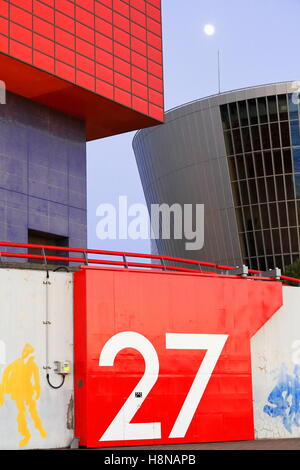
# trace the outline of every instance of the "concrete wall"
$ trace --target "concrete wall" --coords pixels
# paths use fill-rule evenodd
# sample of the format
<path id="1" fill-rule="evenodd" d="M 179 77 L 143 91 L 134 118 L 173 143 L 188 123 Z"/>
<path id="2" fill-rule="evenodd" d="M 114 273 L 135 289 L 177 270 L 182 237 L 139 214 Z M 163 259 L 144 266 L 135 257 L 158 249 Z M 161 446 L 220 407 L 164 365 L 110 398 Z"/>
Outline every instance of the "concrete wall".
<path id="1" fill-rule="evenodd" d="M 61 448 L 69 446 L 74 436 L 73 391 L 73 274 L 64 272 L 50 272 L 48 280 L 46 271 L 11 269 L 2 268 L 0 274 L 0 449 L 17 449 L 22 441 L 25 449 L 38 448 Z M 283 287 L 284 305 L 251 340 L 255 433 L 256 438 L 275 438 L 300 437 L 300 288 Z M 59 385 L 61 378 L 53 372 L 54 360 L 71 360 L 71 372 L 61 389 L 51 389 L 46 379 L 46 365 L 50 366 L 50 379 L 53 385 Z M 21 359 L 22 352 L 27 344 L 34 349 L 31 355 L 35 359 L 29 359 L 30 355 Z M 34 388 L 34 369 L 40 382 L 40 397 L 36 396 Z M 49 326 L 44 323 L 47 319 L 47 304 Z M 24 353 L 30 352 L 29 346 Z M 23 440 L 27 433 L 27 442 Z M 5 377 L 10 377 L 7 383 Z"/>
<path id="2" fill-rule="evenodd" d="M 28 229 L 50 233 L 69 238 L 68 246 L 86 247 L 86 157 L 85 126 L 83 122 L 14 94 L 7 92 L 7 103 L 0 106 L 0 240 L 27 244 Z"/>
<path id="3" fill-rule="evenodd" d="M 23 449 L 68 447 L 73 437 L 73 373 L 67 377 L 62 388 L 55 390 L 48 385 L 46 378 L 47 352 L 47 343 L 50 369 L 50 380 L 55 386 L 61 382 L 61 377 L 53 372 L 54 360 L 70 360 L 73 368 L 73 273 L 57 272 L 49 272 L 50 285 L 45 284 L 47 272 L 12 269 L 0 269 L 0 384 L 5 383 L 5 369 L 11 365 L 7 371 L 11 379 L 6 388 L 5 400 L 0 407 L 0 449 L 18 449 L 26 430 L 27 423 L 30 438 Z M 30 384 L 34 382 L 34 364 L 36 364 L 40 383 L 40 398 L 36 400 L 36 396 Z M 20 360 L 23 348 L 28 344 L 34 348 L 34 361 Z M 43 323 L 46 319 L 46 308 L 47 296 L 46 289 L 48 289 L 48 320 L 52 323 L 47 326 Z M 38 418 L 34 416 L 35 406 L 40 419 L 39 430 L 35 428 L 34 421 L 38 422 Z M 47 437 L 42 437 L 43 429 L 47 432 Z M 1 384 L 0 386 L 0 406 L 1 404 Z M 49 334 L 47 342 L 46 329 Z"/>
<path id="4" fill-rule="evenodd" d="M 255 438 L 277 438 L 300 437 L 300 288 L 292 287 L 283 287 L 283 306 L 251 340 L 252 357 L 253 387 L 255 430 Z"/>

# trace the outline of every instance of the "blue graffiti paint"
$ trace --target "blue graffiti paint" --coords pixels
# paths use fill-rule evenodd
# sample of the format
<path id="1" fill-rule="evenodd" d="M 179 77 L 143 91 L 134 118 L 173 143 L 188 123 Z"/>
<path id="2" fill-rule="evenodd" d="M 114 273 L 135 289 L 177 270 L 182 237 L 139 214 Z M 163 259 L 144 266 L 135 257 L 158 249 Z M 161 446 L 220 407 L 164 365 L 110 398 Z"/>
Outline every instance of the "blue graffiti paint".
<path id="1" fill-rule="evenodd" d="M 287 366 L 284 363 L 281 367 L 278 379 L 278 382 L 271 392 L 268 397 L 268 402 L 271 403 L 264 406 L 263 411 L 271 417 L 273 418 L 280 417 L 282 418 L 282 423 L 288 432 L 292 434 L 292 427 L 295 426 L 300 427 L 300 365 L 295 365 L 293 375 L 289 375 Z"/>

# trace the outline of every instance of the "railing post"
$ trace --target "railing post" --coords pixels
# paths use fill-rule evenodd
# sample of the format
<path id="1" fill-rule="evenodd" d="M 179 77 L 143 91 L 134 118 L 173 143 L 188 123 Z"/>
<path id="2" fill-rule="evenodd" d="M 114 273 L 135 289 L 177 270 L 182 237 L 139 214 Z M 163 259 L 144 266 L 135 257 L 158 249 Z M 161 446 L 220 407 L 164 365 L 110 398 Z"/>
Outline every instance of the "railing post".
<path id="1" fill-rule="evenodd" d="M 128 267 L 127 260 L 125 255 L 123 255 L 124 268 L 127 269 L 128 269 Z"/>
<path id="2" fill-rule="evenodd" d="M 43 247 L 41 250 L 43 258 L 44 258 L 44 263 L 47 267 L 47 261 L 45 251 Z"/>
<path id="3" fill-rule="evenodd" d="M 224 273 L 227 275 L 240 276 L 243 278 L 247 278 L 248 274 L 249 274 L 249 270 L 248 266 L 242 265 L 242 267 L 237 267 L 234 269 L 228 270 Z"/>
<path id="4" fill-rule="evenodd" d="M 281 269 L 279 268 L 274 268 L 276 269 L 271 269 L 268 271 L 262 272 L 257 275 L 260 277 L 268 277 L 275 278 L 275 280 L 281 280 Z"/>
<path id="5" fill-rule="evenodd" d="M 42 254 L 44 258 L 44 263 L 46 267 L 47 277 L 48 279 L 49 277 L 49 272 L 47 262 L 45 251 L 45 249 L 43 248 L 41 249 L 42 253 Z"/>
<path id="6" fill-rule="evenodd" d="M 85 265 L 89 266 L 88 265 L 88 259 L 86 251 L 83 251 L 83 253 L 85 260 Z"/>
<path id="7" fill-rule="evenodd" d="M 167 270 L 165 264 L 164 260 L 165 259 L 161 258 L 161 263 L 163 266 L 163 271 L 166 271 Z"/>

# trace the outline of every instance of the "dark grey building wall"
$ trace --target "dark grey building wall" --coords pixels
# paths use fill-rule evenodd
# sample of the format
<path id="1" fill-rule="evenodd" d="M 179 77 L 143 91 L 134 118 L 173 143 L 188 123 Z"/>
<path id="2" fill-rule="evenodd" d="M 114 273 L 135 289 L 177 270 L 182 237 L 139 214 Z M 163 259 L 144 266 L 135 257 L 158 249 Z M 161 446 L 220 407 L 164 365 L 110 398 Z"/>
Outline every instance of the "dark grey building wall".
<path id="1" fill-rule="evenodd" d="M 29 229 L 53 234 L 64 237 L 68 237 L 70 246 L 79 247 L 85 247 L 87 242 L 86 207 L 86 154 L 85 131 L 84 123 L 73 118 L 38 104 L 14 94 L 7 93 L 7 104 L 0 105 L 0 240 L 5 241 L 27 243 Z"/>

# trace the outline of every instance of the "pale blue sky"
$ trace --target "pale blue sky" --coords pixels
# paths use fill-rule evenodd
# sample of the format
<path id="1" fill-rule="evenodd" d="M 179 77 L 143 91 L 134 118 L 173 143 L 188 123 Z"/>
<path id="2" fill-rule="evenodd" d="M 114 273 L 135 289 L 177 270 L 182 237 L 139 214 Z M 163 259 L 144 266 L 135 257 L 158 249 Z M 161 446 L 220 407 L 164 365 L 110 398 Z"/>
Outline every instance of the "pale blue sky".
<path id="1" fill-rule="evenodd" d="M 220 48 L 221 58 L 221 87 L 223 91 L 281 81 L 300 80 L 299 35 L 300 1 L 295 0 L 162 0 L 163 20 L 164 76 L 166 110 L 189 101 L 213 94 L 218 91 L 217 52 Z M 99 241 L 96 236 L 96 227 L 97 223 L 96 208 L 101 203 L 117 203 L 119 195 L 127 195 L 130 203 L 144 202 L 144 197 L 131 144 L 134 132 L 88 143 L 88 247 L 107 250 L 142 252 L 150 252 L 150 242 L 145 240 L 111 240 Z M 207 37 L 202 30 L 207 23 L 213 24 L 217 30 L 215 36 Z"/>

